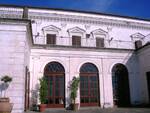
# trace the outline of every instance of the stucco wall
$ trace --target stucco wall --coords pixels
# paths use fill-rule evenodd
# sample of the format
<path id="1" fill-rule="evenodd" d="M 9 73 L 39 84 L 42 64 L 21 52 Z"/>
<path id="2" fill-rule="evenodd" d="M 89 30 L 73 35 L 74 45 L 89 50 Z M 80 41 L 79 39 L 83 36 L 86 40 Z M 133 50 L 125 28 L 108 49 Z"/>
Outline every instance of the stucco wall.
<path id="1" fill-rule="evenodd" d="M 141 101 L 139 100 L 143 97 L 140 95 L 140 91 L 138 87 L 137 88 L 139 79 L 136 65 L 137 65 L 136 59 L 132 51 L 114 50 L 105 51 L 101 50 L 94 50 L 96 51 L 90 50 L 82 50 L 81 48 L 79 52 L 75 49 L 70 50 L 66 50 L 60 49 L 62 50 L 57 49 L 53 50 L 54 49 L 49 50 L 39 49 L 32 49 L 31 52 L 30 60 L 30 64 L 31 80 L 31 90 L 36 90 L 37 92 L 37 89 L 36 89 L 39 84 L 39 78 L 43 76 L 44 70 L 44 68 L 49 62 L 56 61 L 60 63 L 64 66 L 65 70 L 65 84 L 66 88 L 65 91 L 67 103 L 66 101 L 66 108 L 69 104 L 69 95 L 68 82 L 72 80 L 73 76 L 79 76 L 79 72 L 80 68 L 83 64 L 88 62 L 92 63 L 97 66 L 97 67 L 99 71 L 99 75 L 100 101 L 101 107 L 113 107 L 112 85 L 112 69 L 115 64 L 120 63 L 124 64 L 127 67 L 129 75 L 129 80 L 130 92 L 131 102 L 132 104 L 136 104 Z M 78 91 L 78 98 L 77 100 L 80 104 L 80 96 Z"/>
<path id="2" fill-rule="evenodd" d="M 140 40 L 143 42 L 143 46 L 148 40 L 144 37 L 147 37 L 150 32 L 149 31 L 149 27 L 145 28 L 145 25 L 149 25 L 147 21 L 143 21 L 125 18 L 122 18 L 111 16 L 91 14 L 87 14 L 76 12 L 59 11 L 55 10 L 41 9 L 35 9 L 29 8 L 29 18 L 33 20 L 32 26 L 33 28 L 34 43 L 39 44 L 46 44 L 46 34 L 49 33 L 55 34 L 56 32 L 57 36 L 56 45 L 64 45 L 71 46 L 71 33 L 68 32 L 69 29 L 76 27 L 81 28 L 79 29 L 85 30 L 81 33 L 80 31 L 76 30 L 76 34 L 81 36 L 81 45 L 84 46 L 95 47 L 96 45 L 96 41 L 94 34 L 91 33 L 96 30 L 101 29 L 98 34 L 102 34 L 103 36 L 103 31 L 106 32 L 104 39 L 105 39 L 105 47 L 110 48 L 121 48 L 134 49 L 134 44 L 135 40 Z M 136 35 L 135 37 L 138 39 L 131 38 L 131 36 L 139 33 L 144 36 L 142 37 Z M 58 28 L 60 29 L 58 31 L 51 27 L 51 25 Z M 86 38 L 86 34 L 90 34 L 90 38 Z M 45 27 L 49 28 L 45 31 L 44 29 Z"/>
<path id="3" fill-rule="evenodd" d="M 13 22 L 11 23 L 7 22 L 9 23 L 1 24 L 0 25 L 0 32 L 1 36 L 0 41 L 0 78 L 5 75 L 8 75 L 12 77 L 13 79 L 13 81 L 11 82 L 9 87 L 6 92 L 6 96 L 10 97 L 10 102 L 14 104 L 13 107 L 13 113 L 22 113 L 24 109 L 24 97 L 25 89 L 24 91 L 25 79 L 25 66 L 28 66 L 29 62 L 29 51 L 27 47 L 28 47 L 27 36 L 26 34 L 27 30 L 26 25 L 12 25 L 12 23 L 16 24 Z"/>
<path id="4" fill-rule="evenodd" d="M 149 100 L 148 93 L 147 81 L 146 72 L 149 72 L 150 70 L 150 45 L 147 46 L 137 51 L 137 55 L 139 63 L 140 77 L 140 82 L 139 80 L 140 88 L 142 88 L 142 92 L 141 92 L 144 98 L 143 97 L 144 100 L 142 101 L 146 101 L 148 104 Z"/>

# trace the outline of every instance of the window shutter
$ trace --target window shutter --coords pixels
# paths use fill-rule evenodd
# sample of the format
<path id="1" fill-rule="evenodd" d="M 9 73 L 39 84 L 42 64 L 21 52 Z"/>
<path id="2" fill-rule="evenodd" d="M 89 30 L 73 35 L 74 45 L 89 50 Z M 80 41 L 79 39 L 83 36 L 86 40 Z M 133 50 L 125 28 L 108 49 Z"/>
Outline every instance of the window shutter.
<path id="1" fill-rule="evenodd" d="M 104 47 L 104 38 L 96 38 L 96 47 L 100 48 L 103 47 Z"/>
<path id="2" fill-rule="evenodd" d="M 54 34 L 47 34 L 47 44 L 55 45 L 56 43 L 56 35 Z"/>
<path id="3" fill-rule="evenodd" d="M 79 36 L 72 36 L 72 44 L 73 46 L 77 46 L 77 47 L 81 46 L 81 37 Z"/>

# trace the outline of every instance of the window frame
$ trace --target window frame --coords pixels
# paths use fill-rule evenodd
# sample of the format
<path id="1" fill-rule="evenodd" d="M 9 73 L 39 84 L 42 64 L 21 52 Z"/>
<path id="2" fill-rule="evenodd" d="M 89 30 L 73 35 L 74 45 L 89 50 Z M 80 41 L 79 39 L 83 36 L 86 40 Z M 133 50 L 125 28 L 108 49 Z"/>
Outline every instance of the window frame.
<path id="1" fill-rule="evenodd" d="M 77 47 L 81 47 L 81 37 L 82 36 L 72 35 L 72 46 Z M 80 40 L 78 40 L 79 38 Z"/>
<path id="2" fill-rule="evenodd" d="M 57 38 L 56 34 L 52 34 L 48 33 L 46 35 L 46 44 L 49 45 L 56 45 L 56 36 Z M 51 42 L 53 43 L 48 43 L 48 38 L 53 38 L 49 40 L 53 41 Z M 53 37 L 48 37 L 48 35 L 51 35 Z"/>
<path id="3" fill-rule="evenodd" d="M 96 48 L 104 48 L 105 46 L 105 42 L 104 38 L 98 37 L 96 37 Z"/>

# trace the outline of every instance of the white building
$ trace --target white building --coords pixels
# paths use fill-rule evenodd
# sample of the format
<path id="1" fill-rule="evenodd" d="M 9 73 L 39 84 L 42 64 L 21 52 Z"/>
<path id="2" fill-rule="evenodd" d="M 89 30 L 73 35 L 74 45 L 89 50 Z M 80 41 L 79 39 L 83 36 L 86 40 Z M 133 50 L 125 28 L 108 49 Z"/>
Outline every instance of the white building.
<path id="1" fill-rule="evenodd" d="M 51 9 L 14 7 L 0 6 L 0 32 L 1 36 L 0 41 L 0 63 L 0 76 L 6 74 L 13 77 L 13 81 L 8 89 L 7 94 L 10 98 L 12 103 L 14 103 L 13 112 L 18 113 L 23 112 L 29 105 L 38 104 L 38 96 L 39 78 L 45 75 L 48 79 L 49 90 L 48 97 L 48 107 L 62 107 L 66 108 L 70 105 L 69 92 L 69 83 L 74 76 L 80 76 L 80 85 L 78 93 L 77 101 L 80 107 L 89 106 L 98 106 L 102 108 L 106 108 L 116 106 L 125 106 L 147 104 L 149 103 L 150 95 L 150 64 L 149 60 L 150 56 L 150 46 L 148 42 L 150 40 L 149 36 L 150 32 L 150 21 L 140 19 L 94 13 L 72 11 Z"/>

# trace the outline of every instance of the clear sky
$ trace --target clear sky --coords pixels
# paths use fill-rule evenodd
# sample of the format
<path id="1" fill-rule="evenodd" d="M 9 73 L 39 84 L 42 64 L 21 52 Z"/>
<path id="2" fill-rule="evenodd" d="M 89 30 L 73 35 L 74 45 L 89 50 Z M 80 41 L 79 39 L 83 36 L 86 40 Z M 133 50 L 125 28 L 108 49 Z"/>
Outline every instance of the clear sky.
<path id="1" fill-rule="evenodd" d="M 127 16 L 150 19 L 150 0 L 0 0 L 0 4 L 18 5 L 23 6 L 28 6 L 52 8 L 70 9 L 82 11 L 88 11 L 104 13 L 108 13 L 116 15 Z"/>

